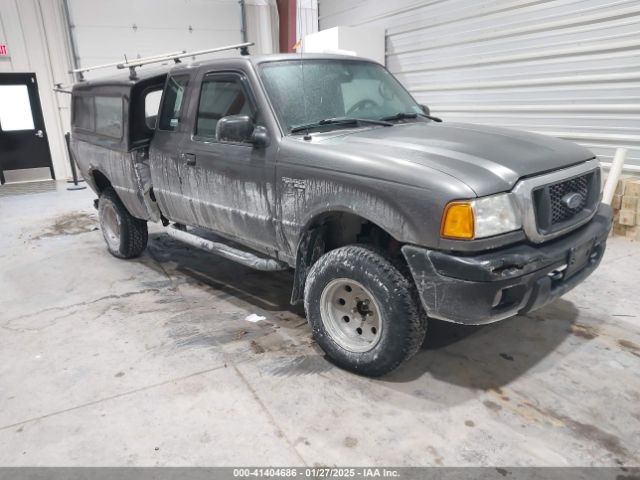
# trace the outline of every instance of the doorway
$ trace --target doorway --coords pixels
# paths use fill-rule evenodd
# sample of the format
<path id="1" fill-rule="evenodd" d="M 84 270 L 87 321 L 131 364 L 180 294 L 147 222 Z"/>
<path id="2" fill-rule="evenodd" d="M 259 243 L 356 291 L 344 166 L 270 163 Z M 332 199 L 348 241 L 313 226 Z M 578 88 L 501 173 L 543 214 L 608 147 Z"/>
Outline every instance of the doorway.
<path id="1" fill-rule="evenodd" d="M 7 181 L 17 182 L 22 181 L 55 179 L 48 139 L 45 127 L 38 91 L 38 87 L 35 73 L 0 73 L 0 183 L 3 184 Z"/>

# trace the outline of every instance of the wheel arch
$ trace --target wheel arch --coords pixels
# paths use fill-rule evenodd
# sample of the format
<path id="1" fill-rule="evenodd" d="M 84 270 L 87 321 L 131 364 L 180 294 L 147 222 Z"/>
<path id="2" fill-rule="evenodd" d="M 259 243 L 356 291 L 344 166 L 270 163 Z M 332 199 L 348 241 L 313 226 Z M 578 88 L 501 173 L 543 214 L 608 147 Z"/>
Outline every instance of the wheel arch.
<path id="1" fill-rule="evenodd" d="M 401 241 L 387 228 L 370 218 L 354 212 L 347 208 L 335 208 L 318 212 L 308 220 L 301 233 L 297 242 L 294 281 L 290 303 L 295 304 L 301 302 L 303 298 L 306 279 L 310 269 L 320 256 L 327 252 L 346 245 L 357 243 L 373 245 L 387 251 L 393 255 L 400 253 Z"/>
<path id="2" fill-rule="evenodd" d="M 93 189 L 98 195 L 108 188 L 112 187 L 112 183 L 106 174 L 105 174 L 100 170 L 94 167 L 89 173 L 89 180 L 92 184 Z"/>

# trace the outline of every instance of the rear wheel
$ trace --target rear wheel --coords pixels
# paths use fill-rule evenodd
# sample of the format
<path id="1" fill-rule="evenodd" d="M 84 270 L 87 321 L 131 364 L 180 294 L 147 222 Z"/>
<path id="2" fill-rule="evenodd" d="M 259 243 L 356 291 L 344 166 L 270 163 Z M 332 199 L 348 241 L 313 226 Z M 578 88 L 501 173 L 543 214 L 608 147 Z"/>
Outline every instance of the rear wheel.
<path id="1" fill-rule="evenodd" d="M 108 188 L 100 194 L 98 213 L 101 229 L 109 251 L 113 255 L 119 258 L 133 258 L 138 256 L 143 252 L 147 245 L 148 237 L 147 222 L 133 217 L 127 210 L 112 188 Z"/>
<path id="2" fill-rule="evenodd" d="M 413 283 L 384 254 L 367 246 L 353 245 L 332 250 L 320 258 L 312 267 L 305 286 L 305 308 L 316 341 L 334 363 L 342 368 L 368 376 L 379 376 L 390 372 L 418 351 L 426 333 L 426 317 L 419 304 Z"/>

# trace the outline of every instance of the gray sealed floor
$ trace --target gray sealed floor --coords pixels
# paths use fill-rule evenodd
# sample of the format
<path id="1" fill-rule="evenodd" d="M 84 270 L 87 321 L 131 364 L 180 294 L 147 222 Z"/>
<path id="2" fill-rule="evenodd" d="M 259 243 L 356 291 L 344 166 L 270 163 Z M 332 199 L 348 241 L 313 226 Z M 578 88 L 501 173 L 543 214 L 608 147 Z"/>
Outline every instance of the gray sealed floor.
<path id="1" fill-rule="evenodd" d="M 216 257 L 179 245 L 153 226 L 149 246 L 143 257 L 129 262 L 108 255 L 97 225 L 91 191 L 62 192 L 0 198 L 0 465 L 583 465 L 640 465 L 640 245 L 612 238 L 601 268 L 582 285 L 561 300 L 537 312 L 484 327 L 462 327 L 433 321 L 423 350 L 405 366 L 381 381 L 361 378 L 339 370 L 326 361 L 313 342 L 301 310 L 288 306 L 291 275 L 258 273 Z M 253 314 L 266 318 L 255 323 L 246 319 Z"/>

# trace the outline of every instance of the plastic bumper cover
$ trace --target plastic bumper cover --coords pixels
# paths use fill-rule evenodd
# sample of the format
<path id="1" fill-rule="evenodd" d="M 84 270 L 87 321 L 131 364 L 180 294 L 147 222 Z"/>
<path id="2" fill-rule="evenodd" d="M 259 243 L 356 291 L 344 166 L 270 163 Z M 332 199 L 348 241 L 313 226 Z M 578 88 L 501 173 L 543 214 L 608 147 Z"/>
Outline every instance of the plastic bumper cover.
<path id="1" fill-rule="evenodd" d="M 604 253 L 607 237 L 612 221 L 612 209 L 607 205 L 601 204 L 596 214 L 589 223 L 564 237 L 539 245 L 523 244 L 499 249 L 485 254 L 460 256 L 405 244 L 402 250 L 410 268 L 424 307 L 429 316 L 448 321 L 467 324 L 481 324 L 494 322 L 521 313 L 525 313 L 544 306 L 579 284 L 596 269 Z"/>

